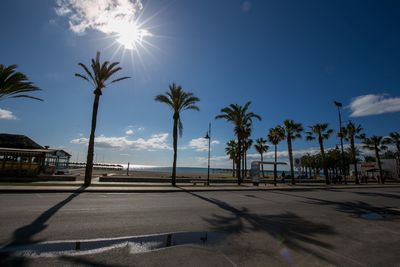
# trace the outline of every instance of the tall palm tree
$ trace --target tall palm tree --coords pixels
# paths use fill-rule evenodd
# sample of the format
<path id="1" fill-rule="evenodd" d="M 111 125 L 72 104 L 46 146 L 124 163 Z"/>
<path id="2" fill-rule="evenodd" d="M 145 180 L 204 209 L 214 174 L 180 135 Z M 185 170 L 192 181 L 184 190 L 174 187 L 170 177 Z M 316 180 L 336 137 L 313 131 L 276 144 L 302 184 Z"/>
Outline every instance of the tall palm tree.
<path id="1" fill-rule="evenodd" d="M 215 119 L 224 119 L 229 122 L 231 122 L 234 126 L 234 132 L 237 138 L 238 146 L 239 150 L 236 164 L 238 177 L 238 185 L 242 184 L 241 183 L 241 161 L 243 146 L 243 141 L 246 136 L 246 128 L 249 124 L 251 125 L 253 119 L 261 120 L 261 117 L 253 112 L 248 111 L 251 102 L 248 102 L 243 106 L 236 104 L 232 104 L 227 107 L 221 109 L 221 114 L 216 116 Z"/>
<path id="2" fill-rule="evenodd" d="M 376 162 L 377 160 L 380 175 L 378 181 L 380 183 L 384 183 L 382 166 L 381 163 L 380 156 L 380 152 L 388 148 L 384 145 L 384 144 L 382 136 L 372 136 L 363 140 L 363 147 L 367 149 L 375 152 Z"/>
<path id="3" fill-rule="evenodd" d="M 301 123 L 297 123 L 292 120 L 285 120 L 284 123 L 283 127 L 288 146 L 288 151 L 290 167 L 291 177 L 291 181 L 293 185 L 295 184 L 294 171 L 293 160 L 292 145 L 292 141 L 298 138 L 301 138 L 301 132 L 303 131 L 303 127 Z"/>
<path id="4" fill-rule="evenodd" d="M 285 139 L 285 131 L 283 127 L 279 125 L 275 126 L 277 127 L 271 128 L 269 129 L 268 138 L 269 142 L 273 144 L 274 146 L 274 159 L 275 157 L 274 164 L 274 184 L 276 187 L 277 183 L 277 146 L 281 141 Z"/>
<path id="5" fill-rule="evenodd" d="M 361 125 L 357 125 L 351 122 L 349 122 L 345 128 L 344 126 L 341 130 L 341 134 L 344 139 L 350 143 L 350 149 L 352 160 L 354 165 L 355 177 L 355 183 L 359 185 L 358 172 L 357 164 L 357 160 L 356 156 L 357 156 L 355 144 L 355 139 L 362 139 L 364 138 L 364 134 L 362 133 L 363 129 Z"/>
<path id="6" fill-rule="evenodd" d="M 109 84 L 113 83 L 130 78 L 131 77 L 123 77 L 112 80 L 109 83 L 108 81 L 111 77 L 113 75 L 122 69 L 121 67 L 118 67 L 119 62 L 115 62 L 111 63 L 108 61 L 101 63 L 100 60 L 100 52 L 97 51 L 96 58 L 91 60 L 91 71 L 87 66 L 82 63 L 77 63 L 84 70 L 83 74 L 75 73 L 75 76 L 79 77 L 88 82 L 93 86 L 94 90 L 93 92 L 95 96 L 93 105 L 91 125 L 91 130 L 89 140 L 87 158 L 85 173 L 85 185 L 88 186 L 91 184 L 93 164 L 94 150 L 95 133 L 97 121 L 97 114 L 99 105 L 100 97 L 104 88 L 106 88 Z"/>
<path id="7" fill-rule="evenodd" d="M 225 151 L 227 155 L 228 155 L 230 160 L 232 160 L 232 176 L 235 177 L 235 162 L 237 161 L 238 153 L 238 145 L 236 141 L 234 140 L 230 140 L 230 141 L 226 143 L 226 146 Z"/>
<path id="8" fill-rule="evenodd" d="M 0 100 L 8 98 L 28 98 L 42 101 L 42 99 L 25 94 L 33 92 L 41 90 L 33 84 L 33 83 L 29 81 L 27 76 L 20 72 L 16 71 L 17 65 L 13 65 L 7 66 L 0 64 Z"/>
<path id="9" fill-rule="evenodd" d="M 323 169 L 326 182 L 326 184 L 330 184 L 330 183 L 326 158 L 324 147 L 324 140 L 325 140 L 329 139 L 332 134 L 333 134 L 334 130 L 329 128 L 329 124 L 327 123 L 317 123 L 309 127 L 311 130 L 310 132 L 306 132 L 307 135 L 306 138 L 307 141 L 311 141 L 317 139 L 318 142 L 320 147 L 320 151 L 322 159 Z"/>
<path id="10" fill-rule="evenodd" d="M 263 154 L 267 152 L 269 147 L 266 143 L 267 143 L 267 140 L 266 140 L 261 137 L 261 138 L 256 139 L 254 146 L 257 152 L 260 154 L 261 158 L 261 162 L 263 162 Z M 262 176 L 265 177 L 264 173 L 264 169 L 263 164 L 261 164 L 262 172 Z"/>
<path id="11" fill-rule="evenodd" d="M 169 87 L 169 91 L 164 94 L 158 95 L 155 97 L 155 101 L 163 103 L 168 105 L 172 109 L 173 113 L 173 147 L 174 153 L 173 158 L 172 181 L 172 186 L 176 186 L 176 172 L 177 154 L 178 132 L 181 138 L 183 131 L 183 125 L 180 117 L 180 113 L 185 110 L 195 110 L 199 111 L 199 107 L 195 104 L 201 100 L 189 92 L 184 91 L 181 86 L 172 83 Z"/>

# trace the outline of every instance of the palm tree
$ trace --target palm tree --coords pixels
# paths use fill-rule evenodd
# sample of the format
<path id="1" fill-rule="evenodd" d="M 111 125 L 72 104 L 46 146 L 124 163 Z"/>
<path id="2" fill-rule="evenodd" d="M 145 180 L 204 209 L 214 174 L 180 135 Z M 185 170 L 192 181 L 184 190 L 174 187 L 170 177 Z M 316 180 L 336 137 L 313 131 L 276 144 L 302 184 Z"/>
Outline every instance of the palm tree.
<path id="1" fill-rule="evenodd" d="M 226 146 L 225 151 L 227 155 L 228 155 L 230 160 L 232 160 L 232 176 L 235 177 L 235 163 L 237 159 L 238 155 L 238 145 L 236 141 L 235 140 L 231 140 L 225 144 L 228 146 Z"/>
<path id="2" fill-rule="evenodd" d="M 382 136 L 372 136 L 368 138 L 365 138 L 363 141 L 363 147 L 367 149 L 375 152 L 376 162 L 377 160 L 380 176 L 378 180 L 379 183 L 384 183 L 382 166 L 381 164 L 380 155 L 379 153 L 387 148 L 384 144 Z"/>
<path id="3" fill-rule="evenodd" d="M 360 125 L 356 125 L 351 122 L 349 122 L 346 127 L 341 128 L 341 133 L 340 133 L 345 140 L 349 142 L 350 142 L 350 149 L 352 160 L 354 165 L 355 177 L 355 183 L 359 185 L 358 172 L 357 164 L 357 160 L 356 156 L 357 156 L 355 144 L 355 139 L 362 139 L 365 137 L 362 133 L 363 129 Z"/>
<path id="4" fill-rule="evenodd" d="M 215 119 L 224 119 L 229 122 L 231 122 L 234 126 L 234 132 L 237 138 L 238 146 L 239 150 L 236 164 L 237 170 L 238 185 L 242 184 L 241 183 L 241 161 L 243 145 L 243 142 L 246 136 L 246 128 L 249 124 L 251 125 L 253 119 L 261 120 L 260 116 L 252 112 L 248 111 L 251 102 L 248 102 L 243 106 L 236 104 L 232 104 L 227 107 L 221 109 L 221 114 L 216 116 Z"/>
<path id="5" fill-rule="evenodd" d="M 274 154 L 275 158 L 274 163 L 274 184 L 276 187 L 277 183 L 277 146 L 281 141 L 285 139 L 285 131 L 283 127 L 279 125 L 275 127 L 270 129 L 268 135 L 268 141 L 274 145 Z"/>
<path id="6" fill-rule="evenodd" d="M 322 159 L 323 169 L 326 182 L 326 184 L 330 184 L 328 171 L 325 153 L 324 148 L 324 140 L 326 140 L 330 138 L 330 136 L 334 133 L 333 129 L 329 129 L 329 124 L 327 123 L 317 123 L 311 126 L 310 127 L 311 131 L 306 133 L 307 134 L 306 139 L 307 141 L 311 141 L 317 139 L 320 147 L 320 151 Z"/>
<path id="7" fill-rule="evenodd" d="M 383 140 L 384 144 L 391 144 L 395 145 L 397 150 L 396 155 L 397 153 L 397 157 L 400 161 L 400 133 L 398 132 L 391 132 L 388 137 L 387 137 Z"/>
<path id="8" fill-rule="evenodd" d="M 173 113 L 173 147 L 174 153 L 173 158 L 172 181 L 172 186 L 176 186 L 176 172 L 177 154 L 178 132 L 179 130 L 179 135 L 181 138 L 183 131 L 183 127 L 182 122 L 180 118 L 180 113 L 185 110 L 195 110 L 199 111 L 199 107 L 195 104 L 201 100 L 192 93 L 184 91 L 181 86 L 172 83 L 169 87 L 169 91 L 164 94 L 158 95 L 155 97 L 155 101 L 163 103 L 168 105 L 172 109 Z"/>
<path id="9" fill-rule="evenodd" d="M 283 127 L 288 146 L 288 151 L 290 167 L 291 175 L 291 180 L 293 185 L 295 184 L 294 171 L 293 162 L 292 145 L 292 141 L 298 138 L 301 138 L 301 132 L 303 131 L 303 127 L 301 123 L 296 123 L 292 120 L 285 120 L 284 123 Z"/>
<path id="10" fill-rule="evenodd" d="M 103 89 L 110 84 L 126 79 L 131 77 L 122 77 L 111 81 L 107 83 L 111 76 L 121 70 L 122 68 L 118 66 L 119 62 L 115 62 L 111 63 L 108 61 L 101 63 L 100 60 L 100 52 L 97 51 L 96 58 L 91 60 L 91 71 L 87 66 L 82 63 L 77 63 L 84 70 L 84 74 L 75 73 L 75 76 L 79 77 L 88 82 L 93 86 L 94 90 L 93 92 L 95 96 L 93 105 L 91 125 L 91 130 L 90 134 L 88 147 L 87 160 L 85 172 L 85 185 L 88 186 L 91 184 L 93 164 L 94 151 L 94 147 L 95 133 L 97 121 L 97 115 L 100 98 Z"/>
<path id="11" fill-rule="evenodd" d="M 31 82 L 30 82 L 25 74 L 16 71 L 17 65 L 13 65 L 7 66 L 0 64 L 0 99 L 13 98 L 28 98 L 42 101 L 42 99 L 25 94 L 36 91 L 41 90 Z"/>
<path id="12" fill-rule="evenodd" d="M 262 138 L 258 138 L 257 140 L 256 138 L 256 142 L 254 146 L 257 152 L 260 154 L 261 158 L 261 162 L 263 162 L 263 154 L 267 152 L 269 147 L 266 143 L 268 141 Z M 265 177 L 264 172 L 263 164 L 261 164 L 262 172 L 262 176 Z"/>

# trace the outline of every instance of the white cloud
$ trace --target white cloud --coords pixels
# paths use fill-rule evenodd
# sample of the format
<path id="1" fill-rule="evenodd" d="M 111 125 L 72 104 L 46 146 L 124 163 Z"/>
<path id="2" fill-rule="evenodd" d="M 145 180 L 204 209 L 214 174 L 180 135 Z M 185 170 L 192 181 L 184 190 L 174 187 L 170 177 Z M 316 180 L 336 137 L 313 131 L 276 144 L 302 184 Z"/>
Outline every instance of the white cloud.
<path id="1" fill-rule="evenodd" d="M 131 129 L 129 129 L 124 133 L 127 135 L 133 135 L 134 133 L 135 132 Z"/>
<path id="2" fill-rule="evenodd" d="M 75 33 L 82 34 L 89 29 L 97 30 L 106 34 L 118 33 L 121 25 L 133 24 L 139 13 L 144 8 L 140 0 L 57 0 L 55 10 L 58 16 L 68 16 L 70 29 Z"/>
<path id="3" fill-rule="evenodd" d="M 208 139 L 202 138 L 197 138 L 191 140 L 188 145 L 190 148 L 194 149 L 199 152 L 209 151 L 208 150 Z M 216 145 L 220 143 L 218 140 L 214 140 L 210 142 L 212 145 Z"/>
<path id="4" fill-rule="evenodd" d="M 11 111 L 3 109 L 0 108 L 0 119 L 9 120 L 16 120 L 17 118 Z"/>
<path id="5" fill-rule="evenodd" d="M 375 115 L 400 111 L 400 97 L 388 97 L 387 95 L 367 94 L 369 95 L 364 95 L 353 98 L 349 106 L 351 110 L 351 117 L 360 117 L 364 116 Z"/>
<path id="6" fill-rule="evenodd" d="M 149 139 L 140 138 L 136 140 L 128 140 L 127 136 L 121 137 L 108 137 L 101 135 L 95 138 L 95 143 L 96 147 L 101 148 L 123 149 L 142 150 L 152 151 L 156 150 L 171 149 L 170 145 L 167 142 L 168 137 L 168 133 L 161 133 L 159 134 L 153 134 Z M 88 138 L 83 137 L 77 138 L 70 141 L 73 144 L 88 144 Z"/>

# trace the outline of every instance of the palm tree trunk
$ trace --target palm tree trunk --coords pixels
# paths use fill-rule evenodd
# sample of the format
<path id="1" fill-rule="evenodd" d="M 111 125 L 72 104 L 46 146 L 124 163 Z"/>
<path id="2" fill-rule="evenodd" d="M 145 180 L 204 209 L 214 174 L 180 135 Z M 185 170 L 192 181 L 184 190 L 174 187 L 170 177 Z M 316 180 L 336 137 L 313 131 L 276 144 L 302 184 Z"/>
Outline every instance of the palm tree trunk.
<path id="1" fill-rule="evenodd" d="M 247 149 L 244 153 L 244 166 L 245 164 L 244 169 L 244 178 L 248 177 L 247 176 Z"/>
<path id="2" fill-rule="evenodd" d="M 85 179 L 84 184 L 85 186 L 89 186 L 91 184 L 92 176 L 93 165 L 94 149 L 95 133 L 97 121 L 97 116 L 98 108 L 99 104 L 100 94 L 95 93 L 95 96 L 93 106 L 92 116 L 91 127 L 91 131 L 89 139 L 87 158 L 85 173 Z"/>
<path id="3" fill-rule="evenodd" d="M 375 147 L 375 152 L 378 165 L 380 176 L 378 182 L 382 184 L 384 183 L 383 175 L 383 171 L 382 169 L 380 157 L 379 152 L 377 147 Z"/>
<path id="4" fill-rule="evenodd" d="M 330 185 L 329 175 L 326 161 L 324 148 L 323 143 L 323 142 L 320 138 L 319 142 L 321 153 L 322 158 L 323 170 L 327 186 L 329 183 Z"/>
<path id="5" fill-rule="evenodd" d="M 287 139 L 288 145 L 289 162 L 290 164 L 291 180 L 292 185 L 295 185 L 294 170 L 293 162 L 292 147 L 291 138 L 289 135 Z"/>
<path id="6" fill-rule="evenodd" d="M 245 157 L 245 153 L 243 149 L 243 152 L 241 160 L 242 161 L 241 164 L 242 164 L 241 168 L 242 174 L 241 173 L 242 179 L 245 179 L 245 171 L 244 173 L 245 166 L 244 161 Z"/>
<path id="7" fill-rule="evenodd" d="M 396 144 L 397 150 L 397 160 L 398 174 L 397 172 L 398 178 L 400 178 L 400 169 L 399 171 L 400 165 L 400 144 L 398 143 Z"/>
<path id="8" fill-rule="evenodd" d="M 177 115 L 175 113 L 173 119 L 174 119 L 173 130 L 173 148 L 174 152 L 173 159 L 173 164 L 171 182 L 172 186 L 176 186 L 176 172 L 177 154 L 177 148 L 178 130 L 178 121 L 179 117 L 175 116 Z"/>
<path id="9" fill-rule="evenodd" d="M 275 161 L 274 168 L 274 184 L 276 187 L 277 183 L 277 145 L 275 145 L 275 152 L 274 150 L 275 154 L 274 152 L 275 156 L 275 160 L 274 163 Z"/>
<path id="10" fill-rule="evenodd" d="M 262 173 L 262 177 L 265 178 L 264 171 L 264 167 L 263 166 L 265 165 L 261 164 Z M 263 162 L 263 153 L 259 153 L 261 154 L 261 162 Z"/>
<path id="11" fill-rule="evenodd" d="M 351 138 L 350 143 L 351 141 L 351 148 L 352 158 L 354 166 L 355 176 L 355 183 L 358 184 L 360 183 L 358 177 L 358 172 L 356 156 L 355 146 L 354 142 L 354 138 Z"/>
<path id="12" fill-rule="evenodd" d="M 241 183 L 241 157 L 242 155 L 241 148 L 242 150 L 241 145 L 242 145 L 241 138 L 238 137 L 238 155 L 236 167 L 237 167 L 237 173 L 238 185 L 242 184 Z"/>
<path id="13" fill-rule="evenodd" d="M 233 159 L 232 162 L 232 176 L 235 177 L 235 159 Z"/>

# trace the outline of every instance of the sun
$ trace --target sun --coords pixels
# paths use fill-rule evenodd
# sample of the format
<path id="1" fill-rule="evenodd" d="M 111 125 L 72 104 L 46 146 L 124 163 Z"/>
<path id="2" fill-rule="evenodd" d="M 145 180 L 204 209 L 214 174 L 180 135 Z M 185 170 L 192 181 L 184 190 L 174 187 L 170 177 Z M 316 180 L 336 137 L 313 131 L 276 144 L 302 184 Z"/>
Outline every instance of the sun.
<path id="1" fill-rule="evenodd" d="M 139 46 L 143 46 L 143 42 L 144 38 L 148 36 L 152 36 L 152 34 L 147 30 L 142 28 L 135 22 L 122 22 L 124 23 L 119 23 L 118 27 L 116 27 L 116 38 L 117 42 L 121 44 L 125 49 L 132 50 L 137 50 Z"/>

